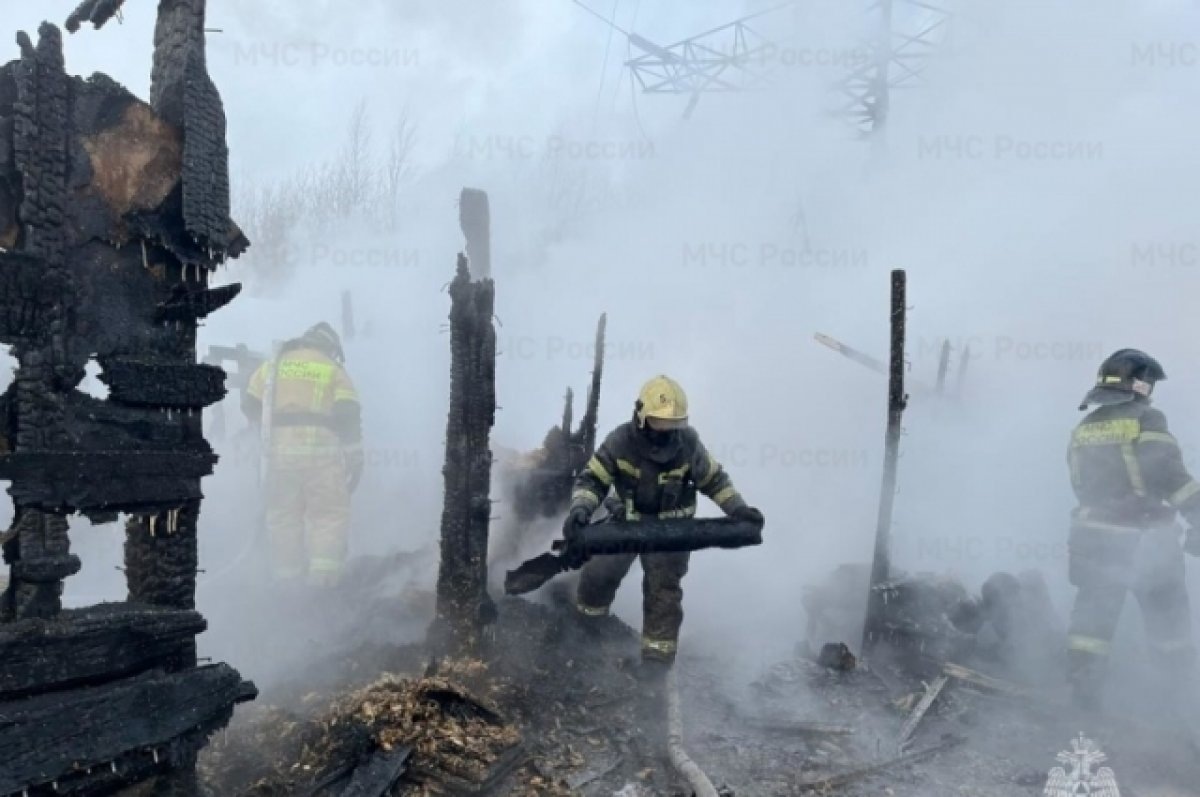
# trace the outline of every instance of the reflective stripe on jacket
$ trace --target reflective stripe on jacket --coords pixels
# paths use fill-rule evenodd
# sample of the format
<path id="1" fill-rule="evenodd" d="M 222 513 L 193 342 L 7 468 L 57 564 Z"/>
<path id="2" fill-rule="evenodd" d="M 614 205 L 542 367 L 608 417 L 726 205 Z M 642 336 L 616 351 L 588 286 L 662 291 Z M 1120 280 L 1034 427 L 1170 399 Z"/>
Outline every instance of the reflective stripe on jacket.
<path id="1" fill-rule="evenodd" d="M 275 377 L 272 417 L 272 449 L 275 453 L 299 455 L 329 453 L 339 450 L 344 435 L 337 427 L 339 419 L 335 414 L 335 405 L 342 403 L 358 405 L 359 399 L 353 383 L 343 368 L 331 358 L 316 348 L 300 347 L 284 352 L 279 359 Z M 275 366 L 271 361 L 260 366 L 252 376 L 247 389 L 249 395 L 261 402 L 270 370 Z"/>
<path id="2" fill-rule="evenodd" d="M 690 427 L 680 430 L 675 448 L 660 462 L 650 456 L 648 446 L 632 422 L 627 422 L 613 431 L 600 446 L 576 480 L 571 504 L 595 509 L 613 489 L 623 505 L 626 519 L 635 520 L 646 514 L 665 518 L 695 516 L 697 492 L 707 495 L 728 514 L 745 504 L 728 475 L 702 444 L 696 431 Z"/>
<path id="3" fill-rule="evenodd" d="M 1168 430 L 1165 415 L 1141 399 L 1120 404 L 1099 407 L 1087 416 L 1073 431 L 1068 456 L 1072 483 L 1079 505 L 1075 513 L 1076 522 L 1102 530 L 1149 526 L 1170 521 L 1178 510 L 1186 515 L 1200 512 L 1200 484 L 1193 480 L 1184 464 L 1178 443 Z"/>

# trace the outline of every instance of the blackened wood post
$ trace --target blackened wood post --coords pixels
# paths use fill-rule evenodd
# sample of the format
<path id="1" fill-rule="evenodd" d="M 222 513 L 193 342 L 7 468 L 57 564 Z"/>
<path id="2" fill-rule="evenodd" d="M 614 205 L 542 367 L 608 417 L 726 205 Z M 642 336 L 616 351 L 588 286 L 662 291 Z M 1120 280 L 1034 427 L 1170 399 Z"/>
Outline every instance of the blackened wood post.
<path id="1" fill-rule="evenodd" d="M 476 651 L 484 625 L 495 611 L 487 590 L 487 557 L 489 524 L 491 512 L 490 481 L 492 458 L 488 442 L 495 415 L 495 374 L 494 285 L 491 279 L 472 281 L 466 256 L 459 254 L 455 278 L 450 285 L 451 380 L 444 474 L 445 493 L 441 525 L 441 554 L 437 586 L 436 617 L 431 636 L 436 647 L 446 654 L 470 653 Z"/>
<path id="2" fill-rule="evenodd" d="M 869 648 L 882 615 L 883 597 L 880 587 L 886 583 L 890 575 L 890 534 L 897 475 L 897 464 L 903 412 L 908 398 L 904 391 L 904 368 L 906 293 L 906 275 L 902 269 L 892 270 L 890 313 L 891 335 L 889 370 L 889 384 L 885 451 L 866 619 L 863 632 L 862 651 L 865 655 Z"/>

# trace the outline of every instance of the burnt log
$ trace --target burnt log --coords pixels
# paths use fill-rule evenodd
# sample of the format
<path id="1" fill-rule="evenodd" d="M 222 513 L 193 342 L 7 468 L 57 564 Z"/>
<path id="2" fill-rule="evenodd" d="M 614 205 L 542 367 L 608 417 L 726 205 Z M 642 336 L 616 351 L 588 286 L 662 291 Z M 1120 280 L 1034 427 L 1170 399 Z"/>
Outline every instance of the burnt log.
<path id="1" fill-rule="evenodd" d="M 178 656 L 207 625 L 197 612 L 125 603 L 114 603 L 66 611 L 51 619 L 29 619 L 0 625 L 0 660 L 5 664 L 0 670 L 0 700 L 9 700 L 38 693 L 117 679 L 156 668 L 175 669 Z"/>
<path id="2" fill-rule="evenodd" d="M 596 555 L 689 552 L 712 548 L 732 549 L 762 544 L 762 524 L 730 518 L 702 519 L 667 519 L 649 518 L 640 521 L 611 521 L 595 523 L 582 530 L 579 541 L 572 544 L 574 557 L 547 553 L 531 559 L 506 575 L 505 590 L 507 594 L 523 594 L 538 588 L 555 576 Z M 554 549 L 564 549 L 563 542 L 555 542 Z"/>
<path id="3" fill-rule="evenodd" d="M 213 732 L 229 722 L 234 704 L 254 698 L 256 690 L 227 665 L 218 664 L 175 673 L 149 673 L 110 684 L 62 693 L 52 693 L 0 704 L 0 793 L 6 794 L 57 782 L 61 794 L 65 779 L 98 767 L 110 768 L 119 757 L 135 751 L 151 752 L 185 734 Z"/>
<path id="4" fill-rule="evenodd" d="M 730 518 L 674 519 L 647 518 L 639 521 L 615 521 L 592 524 L 583 530 L 580 543 L 581 551 L 588 556 L 611 554 L 685 552 L 713 548 L 731 549 L 762 544 L 762 524 Z"/>

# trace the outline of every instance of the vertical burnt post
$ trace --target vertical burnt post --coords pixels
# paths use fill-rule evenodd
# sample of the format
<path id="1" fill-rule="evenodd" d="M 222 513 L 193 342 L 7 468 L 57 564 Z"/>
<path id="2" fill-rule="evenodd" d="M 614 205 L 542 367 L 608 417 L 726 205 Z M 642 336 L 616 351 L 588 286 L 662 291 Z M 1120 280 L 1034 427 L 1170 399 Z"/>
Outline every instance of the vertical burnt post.
<path id="1" fill-rule="evenodd" d="M 13 353 L 17 360 L 12 389 L 13 414 L 28 421 L 18 426 L 10 449 L 49 449 L 68 444 L 61 389 L 74 387 L 84 376 L 83 361 L 71 345 L 68 309 L 74 302 L 75 288 L 66 267 L 65 211 L 67 207 L 69 88 L 63 61 L 61 35 L 55 27 L 43 24 L 36 47 L 24 33 L 17 36 L 22 55 L 12 75 L 15 90 L 10 167 L 24 178 L 25 189 L 15 213 L 23 224 L 23 236 L 18 236 L 14 248 L 44 267 L 45 287 L 39 291 L 38 323 L 15 331 Z M 18 508 L 4 558 L 11 564 L 11 580 L 3 613 L 10 618 L 51 617 L 60 612 L 64 578 L 80 570 L 79 560 L 70 554 L 66 518 L 49 506 Z"/>
<path id="2" fill-rule="evenodd" d="M 889 384 L 883 470 L 867 607 L 861 651 L 865 656 L 874 640 L 874 633 L 881 621 L 884 604 L 883 589 L 890 575 L 890 540 L 892 516 L 897 477 L 897 465 L 903 413 L 907 402 L 904 386 L 904 364 L 906 305 L 906 273 L 897 268 L 891 272 Z"/>
<path id="3" fill-rule="evenodd" d="M 496 337 L 492 321 L 494 313 L 494 285 L 491 279 L 472 280 L 466 256 L 459 254 L 455 279 L 450 284 L 451 383 L 444 468 L 444 506 L 442 515 L 440 557 L 433 638 L 436 646 L 448 654 L 468 653 L 477 649 L 482 630 L 495 611 L 487 589 L 487 557 L 489 524 L 491 512 L 490 483 L 492 459 L 488 441 L 495 417 L 495 375 Z"/>

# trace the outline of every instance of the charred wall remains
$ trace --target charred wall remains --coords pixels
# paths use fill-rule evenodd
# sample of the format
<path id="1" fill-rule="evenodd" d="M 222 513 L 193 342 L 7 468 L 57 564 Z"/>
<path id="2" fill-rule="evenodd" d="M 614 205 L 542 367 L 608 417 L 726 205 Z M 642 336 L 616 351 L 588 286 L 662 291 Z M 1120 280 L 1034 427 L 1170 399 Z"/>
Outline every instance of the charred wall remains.
<path id="1" fill-rule="evenodd" d="M 9 480 L 15 513 L 14 525 L 0 537 L 10 576 L 0 609 L 0 793 L 101 795 L 155 775 L 187 792 L 196 753 L 212 731 L 226 724 L 236 703 L 253 698 L 255 689 L 227 664 L 198 665 L 194 637 L 206 627 L 195 606 L 200 479 L 211 473 L 217 458 L 201 432 L 201 411 L 226 393 L 222 369 L 196 363 L 196 322 L 236 297 L 241 286 L 210 287 L 213 270 L 248 246 L 229 214 L 224 111 L 205 67 L 202 0 L 163 1 L 159 8 L 151 105 L 100 73 L 83 80 L 65 73 L 60 29 L 43 23 L 36 43 L 21 33 L 19 59 L 0 67 L 0 342 L 9 346 L 18 366 L 0 402 L 0 479 Z M 71 610 L 62 609 L 63 582 L 82 567 L 70 550 L 67 517 L 74 512 L 104 523 L 126 514 L 127 601 Z M 79 390 L 89 360 L 95 360 L 110 396 L 102 401 Z M 90 2 L 67 22 L 104 22 L 121 3 Z"/>

